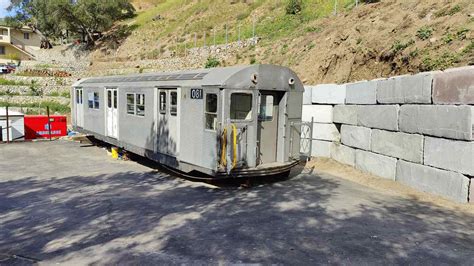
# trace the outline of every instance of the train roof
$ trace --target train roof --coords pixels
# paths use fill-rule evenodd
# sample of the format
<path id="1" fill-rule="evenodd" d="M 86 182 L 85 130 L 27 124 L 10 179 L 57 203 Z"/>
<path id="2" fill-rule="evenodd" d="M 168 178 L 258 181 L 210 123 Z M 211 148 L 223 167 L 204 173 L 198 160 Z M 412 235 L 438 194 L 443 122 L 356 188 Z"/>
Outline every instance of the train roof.
<path id="1" fill-rule="evenodd" d="M 242 89 L 248 89 L 253 88 L 257 89 L 282 90 L 290 90 L 303 91 L 304 89 L 300 80 L 294 72 L 290 68 L 274 65 L 252 65 L 248 66 L 238 66 L 218 68 L 153 73 L 113 76 L 97 77 L 82 79 L 75 83 L 72 87 L 122 87 L 126 86 L 169 87 L 218 86 L 223 88 Z"/>

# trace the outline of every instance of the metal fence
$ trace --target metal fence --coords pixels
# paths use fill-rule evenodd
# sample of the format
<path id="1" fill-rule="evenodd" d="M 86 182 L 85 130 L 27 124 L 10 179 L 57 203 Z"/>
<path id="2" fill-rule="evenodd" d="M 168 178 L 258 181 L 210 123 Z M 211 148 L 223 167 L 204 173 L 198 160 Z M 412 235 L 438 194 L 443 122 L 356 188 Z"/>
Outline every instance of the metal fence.
<path id="1" fill-rule="evenodd" d="M 177 56 L 188 55 L 191 49 L 220 47 L 227 49 L 231 43 L 235 43 L 239 44 L 250 41 L 249 44 L 256 45 L 259 37 L 266 37 L 258 33 L 259 20 L 258 22 L 256 15 L 252 15 L 251 21 L 246 23 L 244 22 L 232 26 L 226 23 L 223 27 L 214 27 L 211 29 L 204 29 L 201 31 L 196 31 L 188 33 L 184 33 L 174 36 L 174 47 L 172 47 L 173 53 Z M 326 0 L 329 2 L 333 1 L 333 16 L 337 15 L 342 9 L 347 8 L 348 3 L 354 7 L 358 7 L 360 4 L 360 0 L 353 0 L 349 1 L 345 0 Z"/>

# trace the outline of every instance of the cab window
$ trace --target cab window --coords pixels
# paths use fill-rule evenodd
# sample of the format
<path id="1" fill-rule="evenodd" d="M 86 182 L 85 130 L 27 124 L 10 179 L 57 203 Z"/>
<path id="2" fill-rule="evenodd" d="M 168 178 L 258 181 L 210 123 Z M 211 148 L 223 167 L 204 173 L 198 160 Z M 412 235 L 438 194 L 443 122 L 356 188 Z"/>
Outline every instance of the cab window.
<path id="1" fill-rule="evenodd" d="M 231 94 L 230 117 L 233 120 L 251 120 L 252 118 L 252 94 L 246 93 L 235 93 Z"/>

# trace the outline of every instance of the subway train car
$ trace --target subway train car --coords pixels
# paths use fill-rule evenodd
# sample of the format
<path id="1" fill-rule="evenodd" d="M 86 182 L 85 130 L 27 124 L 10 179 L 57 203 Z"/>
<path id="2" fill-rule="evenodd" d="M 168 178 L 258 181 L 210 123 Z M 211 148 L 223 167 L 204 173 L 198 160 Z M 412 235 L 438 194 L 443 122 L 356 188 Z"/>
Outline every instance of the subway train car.
<path id="1" fill-rule="evenodd" d="M 252 65 L 165 73 L 154 73 L 87 78 L 76 82 L 72 88 L 72 123 L 75 130 L 130 152 L 149 158 L 167 167 L 192 175 L 205 175 L 217 178 L 236 177 L 251 177 L 287 173 L 300 161 L 300 128 L 304 87 L 294 72 L 287 68 L 273 65 Z"/>

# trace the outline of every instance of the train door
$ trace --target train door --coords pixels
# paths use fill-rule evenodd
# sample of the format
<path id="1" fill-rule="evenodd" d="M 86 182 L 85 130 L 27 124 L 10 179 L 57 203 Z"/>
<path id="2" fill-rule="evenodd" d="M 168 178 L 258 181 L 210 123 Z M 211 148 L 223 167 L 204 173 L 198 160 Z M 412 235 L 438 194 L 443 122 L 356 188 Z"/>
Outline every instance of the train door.
<path id="1" fill-rule="evenodd" d="M 78 88 L 76 89 L 75 90 L 75 101 L 76 105 L 75 112 L 75 118 L 76 126 L 81 127 L 85 126 L 84 125 L 83 108 L 83 90 L 82 88 Z"/>
<path id="2" fill-rule="evenodd" d="M 178 150 L 178 132 L 179 134 L 178 125 L 178 93 L 177 89 L 171 89 L 173 90 L 169 90 L 169 109 L 168 126 L 170 134 L 169 135 L 169 141 L 173 144 L 172 147 L 173 149 L 171 154 L 176 155 L 176 151 Z"/>
<path id="3" fill-rule="evenodd" d="M 157 131 L 157 137 L 155 150 L 158 152 L 169 155 L 175 155 L 178 147 L 179 132 L 178 127 L 178 93 L 177 89 L 158 89 L 158 117 L 156 129 Z"/>
<path id="4" fill-rule="evenodd" d="M 117 96 L 118 98 L 118 92 L 116 88 L 107 88 L 106 91 L 106 135 L 113 138 L 117 138 L 118 134 L 118 113 L 117 109 L 118 101 Z"/>
<path id="5" fill-rule="evenodd" d="M 258 118 L 257 136 L 258 142 L 258 162 L 261 164 L 275 162 L 277 161 L 278 124 L 279 116 L 279 102 L 281 98 L 281 93 L 270 91 L 260 91 L 258 104 L 259 102 L 258 111 L 259 109 Z"/>

